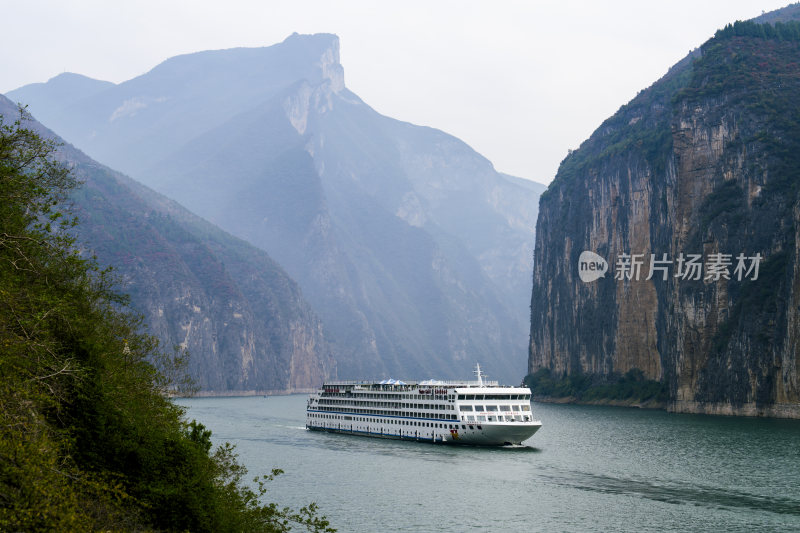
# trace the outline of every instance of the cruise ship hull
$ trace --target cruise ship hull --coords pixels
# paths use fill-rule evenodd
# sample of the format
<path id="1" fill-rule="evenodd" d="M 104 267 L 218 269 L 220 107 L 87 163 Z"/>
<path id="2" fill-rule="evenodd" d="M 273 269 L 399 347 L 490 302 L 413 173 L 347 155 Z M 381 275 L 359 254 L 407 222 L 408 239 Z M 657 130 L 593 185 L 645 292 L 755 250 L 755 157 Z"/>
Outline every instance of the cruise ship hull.
<path id="1" fill-rule="evenodd" d="M 444 444 L 483 446 L 519 445 L 534 435 L 541 427 L 541 423 L 537 422 L 529 425 L 507 424 L 488 425 L 483 424 L 480 429 L 473 425 L 473 430 L 468 429 L 449 430 L 445 432 L 423 431 L 386 431 L 363 429 L 356 429 L 350 424 L 337 424 L 329 426 L 323 426 L 307 425 L 308 430 L 370 437 Z"/>

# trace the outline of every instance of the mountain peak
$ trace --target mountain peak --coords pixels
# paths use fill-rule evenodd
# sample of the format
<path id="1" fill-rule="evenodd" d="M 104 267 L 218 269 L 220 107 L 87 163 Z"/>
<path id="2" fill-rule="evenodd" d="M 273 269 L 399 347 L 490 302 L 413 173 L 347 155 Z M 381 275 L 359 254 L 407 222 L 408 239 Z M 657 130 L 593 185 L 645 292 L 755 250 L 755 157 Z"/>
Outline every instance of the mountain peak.
<path id="1" fill-rule="evenodd" d="M 325 33 L 311 34 L 299 34 L 295 31 L 280 44 L 290 47 L 296 47 L 315 54 L 319 57 L 318 65 L 320 69 L 323 80 L 329 82 L 331 91 L 337 93 L 344 89 L 344 72 L 340 62 L 340 43 L 338 35 Z"/>
<path id="2" fill-rule="evenodd" d="M 113 85 L 113 83 L 101 80 L 97 80 L 81 74 L 65 71 L 50 78 L 46 83 L 61 84 L 77 83 L 94 84 L 103 84 L 109 86 Z"/>

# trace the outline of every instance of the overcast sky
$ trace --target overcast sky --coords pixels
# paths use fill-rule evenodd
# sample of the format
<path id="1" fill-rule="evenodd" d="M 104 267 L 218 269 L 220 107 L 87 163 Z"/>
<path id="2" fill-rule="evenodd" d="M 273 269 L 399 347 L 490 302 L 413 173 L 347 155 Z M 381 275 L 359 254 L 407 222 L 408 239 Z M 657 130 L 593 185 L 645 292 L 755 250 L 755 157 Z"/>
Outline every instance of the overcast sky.
<path id="1" fill-rule="evenodd" d="M 0 93 L 68 71 L 118 83 L 143 73 L 170 56 L 209 49 L 267 46 L 281 41 L 293 32 L 339 34 L 346 85 L 379 112 L 395 118 L 440 129 L 459 137 L 491 160 L 498 170 L 549 184 L 568 149 L 577 147 L 600 123 L 728 22 L 750 18 L 788 4 L 788 0 L 550 1 L 358 1 L 116 0 L 1 0 Z"/>

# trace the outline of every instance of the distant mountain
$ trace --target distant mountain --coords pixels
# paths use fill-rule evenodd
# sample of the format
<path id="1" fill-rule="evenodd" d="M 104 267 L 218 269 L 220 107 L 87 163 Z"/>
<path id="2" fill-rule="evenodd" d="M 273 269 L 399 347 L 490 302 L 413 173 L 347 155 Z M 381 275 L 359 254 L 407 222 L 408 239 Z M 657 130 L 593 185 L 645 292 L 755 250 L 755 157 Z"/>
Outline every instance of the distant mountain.
<path id="1" fill-rule="evenodd" d="M 563 161 L 555 179 L 541 198 L 536 237 L 529 372 L 599 382 L 633 371 L 665 385 L 670 410 L 692 412 L 800 417 L 800 171 L 800 11 L 800 3 L 762 17 L 775 25 L 740 22 L 725 28 L 603 123 L 581 146 Z M 600 257 L 582 256 L 589 251 Z"/>
<path id="2" fill-rule="evenodd" d="M 62 98 L 58 90 L 44 91 L 27 86 L 9 93 L 10 98 L 29 104 L 32 111 L 47 110 L 41 118 L 95 158 L 124 171 L 228 231 L 269 252 L 302 285 L 304 293 L 320 315 L 337 360 L 340 378 L 392 375 L 399 377 L 463 377 L 477 359 L 496 378 L 516 382 L 524 373 L 533 235 L 539 194 L 536 186 L 495 172 L 490 162 L 459 140 L 440 131 L 404 123 L 380 115 L 345 87 L 337 36 L 324 34 L 305 36 L 294 34 L 282 43 L 267 48 L 212 51 L 171 58 L 142 76 L 78 100 Z"/>
<path id="3" fill-rule="evenodd" d="M 101 265 L 111 265 L 121 281 L 121 290 L 131 296 L 132 307 L 144 315 L 151 332 L 161 339 L 164 350 L 179 344 L 190 351 L 189 372 L 204 391 L 279 391 L 305 389 L 318 386 L 324 378 L 335 374 L 335 367 L 319 321 L 295 284 L 266 253 L 222 231 L 173 202 L 117 172 L 97 163 L 68 144 L 59 149 L 59 157 L 72 167 L 74 175 L 84 183 L 73 196 L 74 208 L 80 220 L 77 232 L 80 244 L 96 255 Z M 8 123 L 19 117 L 17 107 L 7 98 L 0 96 L 0 113 Z M 25 124 L 49 138 L 59 139 L 38 122 Z"/>
<path id="4" fill-rule="evenodd" d="M 92 96 L 114 86 L 111 82 L 95 80 L 78 74 L 70 73 L 63 73 L 44 83 L 35 83 L 26 86 L 26 91 L 29 99 L 38 103 L 39 112 L 49 116 L 58 113 L 63 107 L 72 105 L 79 101 Z"/>

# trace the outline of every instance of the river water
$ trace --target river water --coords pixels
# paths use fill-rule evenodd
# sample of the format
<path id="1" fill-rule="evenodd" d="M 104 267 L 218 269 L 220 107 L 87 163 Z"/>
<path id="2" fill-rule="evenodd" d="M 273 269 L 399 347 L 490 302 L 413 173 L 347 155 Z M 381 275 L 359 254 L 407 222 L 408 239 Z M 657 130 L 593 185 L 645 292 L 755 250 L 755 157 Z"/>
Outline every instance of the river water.
<path id="1" fill-rule="evenodd" d="M 534 414 L 544 422 L 541 430 L 519 448 L 480 448 L 447 446 L 305 431 L 305 395 L 267 397 L 180 399 L 179 403 L 188 407 L 187 418 L 198 420 L 212 430 L 214 442 L 234 442 L 251 478 L 279 467 L 286 472 L 270 483 L 269 500 L 297 508 L 314 501 L 340 532 L 418 531 L 423 532 L 490 531 L 507 532 L 552 531 L 800 531 L 800 421 L 681 415 L 657 411 L 607 407 L 534 404 Z"/>

